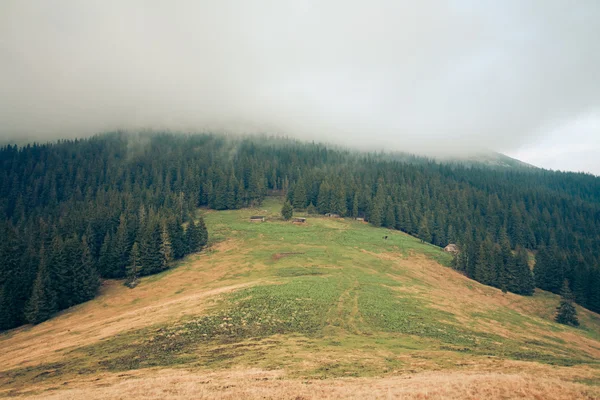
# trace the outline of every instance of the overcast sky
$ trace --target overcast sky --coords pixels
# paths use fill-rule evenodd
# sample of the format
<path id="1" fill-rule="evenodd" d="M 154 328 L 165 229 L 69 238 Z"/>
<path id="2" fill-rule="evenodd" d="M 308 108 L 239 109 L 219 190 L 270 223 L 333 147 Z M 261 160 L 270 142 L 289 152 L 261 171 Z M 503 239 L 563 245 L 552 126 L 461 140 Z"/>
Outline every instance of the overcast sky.
<path id="1" fill-rule="evenodd" d="M 286 1 L 282 0 L 154 1 L 104 1 L 1 0 L 0 5 L 0 136 L 48 138 L 82 136 L 115 129 L 219 130 L 237 132 L 268 132 L 369 148 L 434 153 L 470 153 L 486 149 L 500 151 L 533 164 L 549 168 L 600 173 L 600 0 L 408 1 Z"/>

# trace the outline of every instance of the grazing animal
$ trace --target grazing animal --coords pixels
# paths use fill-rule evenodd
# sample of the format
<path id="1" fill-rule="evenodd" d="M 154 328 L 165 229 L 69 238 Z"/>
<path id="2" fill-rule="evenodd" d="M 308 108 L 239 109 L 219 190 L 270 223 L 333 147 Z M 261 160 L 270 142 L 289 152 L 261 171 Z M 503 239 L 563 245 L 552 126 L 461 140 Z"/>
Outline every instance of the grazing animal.
<path id="1" fill-rule="evenodd" d="M 386 236 L 383 237 L 384 240 L 387 240 L 388 238 L 387 234 Z"/>

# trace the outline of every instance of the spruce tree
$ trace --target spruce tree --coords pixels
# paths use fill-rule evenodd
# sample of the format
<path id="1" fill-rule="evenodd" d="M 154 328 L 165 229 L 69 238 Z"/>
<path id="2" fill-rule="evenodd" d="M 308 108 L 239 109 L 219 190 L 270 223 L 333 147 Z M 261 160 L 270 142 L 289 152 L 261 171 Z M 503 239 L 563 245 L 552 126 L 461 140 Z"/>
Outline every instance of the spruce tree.
<path id="1" fill-rule="evenodd" d="M 331 194 L 330 201 L 330 211 L 337 214 L 341 216 L 345 215 L 347 211 L 345 190 L 343 184 L 339 181 L 334 187 Z"/>
<path id="2" fill-rule="evenodd" d="M 358 216 L 358 209 L 359 205 L 358 202 L 358 196 L 356 192 L 353 197 L 352 208 L 352 216 L 353 218 L 357 218 Z"/>
<path id="3" fill-rule="evenodd" d="M 110 269 L 110 276 L 120 278 L 124 277 L 129 258 L 129 251 L 131 246 L 129 238 L 129 234 L 127 224 L 127 220 L 124 214 L 122 214 L 119 220 L 119 224 L 113 242 L 112 255 L 113 264 Z"/>
<path id="4" fill-rule="evenodd" d="M 474 278 L 478 281 L 487 285 L 496 286 L 498 281 L 496 265 L 498 261 L 493 245 L 488 239 L 480 244 L 479 250 L 476 261 L 474 271 Z"/>
<path id="5" fill-rule="evenodd" d="M 226 199 L 227 209 L 234 209 L 238 208 L 238 188 L 239 184 L 235 176 L 232 171 L 231 176 L 229 176 L 227 188 Z"/>
<path id="6" fill-rule="evenodd" d="M 142 266 L 140 263 L 140 251 L 138 243 L 135 241 L 130 252 L 130 259 L 129 263 L 127 267 L 127 277 L 125 285 L 130 287 L 134 287 L 137 283 Z"/>
<path id="7" fill-rule="evenodd" d="M 207 246 L 209 237 L 208 235 L 208 231 L 206 227 L 205 222 L 202 216 L 199 216 L 198 219 L 197 227 L 199 239 L 199 242 L 200 250 Z"/>
<path id="8" fill-rule="evenodd" d="M 173 259 L 180 259 L 184 256 L 186 252 L 185 233 L 183 229 L 182 225 L 179 220 L 175 218 L 171 218 L 168 222 L 168 231 L 171 242 L 173 253 Z"/>
<path id="9" fill-rule="evenodd" d="M 511 274 L 514 279 L 510 290 L 517 294 L 526 295 L 533 295 L 535 286 L 533 275 L 528 262 L 528 255 L 526 250 L 522 247 L 517 247 L 516 256 L 514 260 L 514 269 L 512 274 Z"/>
<path id="10" fill-rule="evenodd" d="M 104 238 L 100 251 L 98 263 L 98 267 L 99 271 L 102 276 L 110 278 L 114 278 L 113 271 L 113 261 L 112 242 L 111 237 L 109 232 L 107 232 Z"/>
<path id="11" fill-rule="evenodd" d="M 3 238 L 0 241 L 0 330 L 12 328 L 19 325 L 23 322 L 22 318 L 23 310 L 27 299 L 31 293 L 31 284 L 29 274 L 25 274 L 27 265 L 33 260 L 23 257 L 22 250 L 18 238 L 18 234 L 15 228 L 11 226 L 4 229 L 0 230 L 0 236 Z"/>
<path id="12" fill-rule="evenodd" d="M 303 209 L 306 207 L 307 199 L 306 190 L 303 179 L 299 179 L 294 187 L 293 194 L 293 207 L 297 209 Z"/>
<path id="13" fill-rule="evenodd" d="M 51 252 L 46 261 L 46 266 L 48 270 L 52 287 L 52 289 L 56 296 L 57 305 L 58 309 L 68 308 L 71 304 L 70 298 L 72 277 L 71 274 L 71 266 L 68 264 L 63 241 L 58 234 L 55 233 L 51 243 Z"/>
<path id="14" fill-rule="evenodd" d="M 418 236 L 421 240 L 423 242 L 431 242 L 431 233 L 429 227 L 429 223 L 427 217 L 423 217 L 419 226 Z"/>
<path id="15" fill-rule="evenodd" d="M 214 194 L 214 199 L 211 207 L 217 210 L 222 210 L 227 209 L 228 202 L 227 195 L 227 179 L 221 173 L 218 177 L 218 181 L 216 182 Z"/>
<path id="16" fill-rule="evenodd" d="M 385 211 L 384 224 L 385 227 L 392 229 L 395 227 L 396 223 L 395 207 L 394 206 L 391 197 L 388 196 L 386 203 Z"/>
<path id="17" fill-rule="evenodd" d="M 94 268 L 92 256 L 85 235 L 82 239 L 81 244 L 80 258 L 76 264 L 73 286 L 74 290 L 72 294 L 74 301 L 74 305 L 94 298 L 98 290 L 100 283 L 96 269 Z"/>
<path id="18" fill-rule="evenodd" d="M 54 313 L 58 311 L 57 295 L 53 288 L 50 273 L 48 269 L 45 252 L 43 246 L 40 252 L 40 260 L 36 278 L 33 286 L 32 293 L 26 308 L 25 314 L 27 321 L 33 324 L 37 324 L 50 318 Z"/>
<path id="19" fill-rule="evenodd" d="M 189 223 L 186 230 L 186 238 L 188 253 L 194 253 L 201 250 L 201 242 L 202 241 L 201 234 L 193 219 Z"/>
<path id="20" fill-rule="evenodd" d="M 164 225 L 161 232 L 160 249 L 160 258 L 161 270 L 168 269 L 170 263 L 172 259 L 172 250 L 170 238 L 168 232 L 166 225 Z"/>
<path id="21" fill-rule="evenodd" d="M 289 220 L 292 218 L 293 214 L 293 208 L 289 201 L 285 201 L 283 205 L 281 210 L 281 214 L 284 219 L 285 220 Z"/>
<path id="22" fill-rule="evenodd" d="M 563 266 L 563 260 L 557 247 L 556 245 L 549 247 L 543 247 L 538 250 L 534 271 L 535 275 L 535 281 L 539 288 L 550 291 L 554 293 L 559 293 L 564 279 Z"/>
<path id="23" fill-rule="evenodd" d="M 577 316 L 577 312 L 575 307 L 573 303 L 574 300 L 567 280 L 564 280 L 561 292 L 561 297 L 559 306 L 557 308 L 557 314 L 555 318 L 556 322 L 563 324 L 574 326 L 579 326 L 579 322 Z"/>
<path id="24" fill-rule="evenodd" d="M 323 214 L 331 212 L 331 204 L 330 200 L 331 194 L 331 190 L 329 184 L 325 181 L 323 181 L 320 186 L 318 194 L 317 207 L 319 213 Z"/>
<path id="25" fill-rule="evenodd" d="M 141 262 L 144 267 L 143 271 L 144 275 L 157 273 L 163 270 L 163 262 L 161 254 L 161 235 L 162 231 L 158 221 L 149 219 L 149 221 L 146 225 L 146 228 L 142 234 L 140 241 L 140 256 Z"/>

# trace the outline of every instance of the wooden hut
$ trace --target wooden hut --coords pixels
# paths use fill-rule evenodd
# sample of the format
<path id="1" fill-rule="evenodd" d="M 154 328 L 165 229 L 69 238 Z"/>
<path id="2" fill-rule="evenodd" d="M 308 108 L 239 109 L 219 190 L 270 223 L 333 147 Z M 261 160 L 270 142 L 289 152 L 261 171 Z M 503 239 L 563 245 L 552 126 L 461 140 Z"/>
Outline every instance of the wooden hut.
<path id="1" fill-rule="evenodd" d="M 250 219 L 251 222 L 264 222 L 265 220 L 265 216 L 251 216 Z"/>
<path id="2" fill-rule="evenodd" d="M 459 249 L 457 245 L 455 244 L 448 244 L 444 249 L 444 251 L 455 254 L 459 253 Z"/>
<path id="3" fill-rule="evenodd" d="M 304 223 L 306 222 L 306 218 L 304 217 L 294 217 L 293 220 L 294 223 Z"/>

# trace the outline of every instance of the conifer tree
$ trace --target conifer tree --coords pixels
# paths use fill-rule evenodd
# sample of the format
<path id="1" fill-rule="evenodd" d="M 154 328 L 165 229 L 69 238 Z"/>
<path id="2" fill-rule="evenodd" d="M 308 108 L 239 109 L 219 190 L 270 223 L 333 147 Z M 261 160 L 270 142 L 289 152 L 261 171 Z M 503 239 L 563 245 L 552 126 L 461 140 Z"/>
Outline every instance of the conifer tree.
<path id="1" fill-rule="evenodd" d="M 58 310 L 57 295 L 52 286 L 50 272 L 48 269 L 44 247 L 40 251 L 40 260 L 37 275 L 33 286 L 32 293 L 25 311 L 27 321 L 33 324 L 37 324 L 46 320 L 52 316 Z"/>
<path id="2" fill-rule="evenodd" d="M 56 232 L 51 243 L 51 251 L 50 256 L 46 261 L 46 265 L 49 271 L 50 283 L 52 286 L 52 290 L 55 294 L 58 309 L 68 308 L 71 304 L 70 296 L 72 277 L 70 273 L 72 269 L 68 262 L 64 248 L 64 242 Z"/>
<path id="3" fill-rule="evenodd" d="M 170 261 L 171 263 L 172 257 L 172 250 L 170 238 L 168 232 L 166 225 L 163 226 L 161 233 L 160 251 L 161 261 L 161 269 L 166 270 L 169 266 Z"/>
<path id="4" fill-rule="evenodd" d="M 181 222 L 176 218 L 172 218 L 167 222 L 168 231 L 171 242 L 173 254 L 173 259 L 181 259 L 186 253 L 185 233 L 182 226 Z"/>
<path id="5" fill-rule="evenodd" d="M 143 272 L 145 274 L 153 274 L 162 271 L 164 265 L 161 253 L 161 236 L 162 230 L 157 220 L 149 219 L 140 241 L 140 256 L 141 262 L 144 267 Z"/>
<path id="6" fill-rule="evenodd" d="M 512 292 L 518 293 L 519 287 L 518 277 L 516 273 L 516 263 L 511 249 L 509 240 L 505 230 L 502 229 L 499 236 L 500 245 L 499 249 L 497 268 L 497 286 L 504 291 L 510 290 Z"/>
<path id="7" fill-rule="evenodd" d="M 110 278 L 114 278 L 112 264 L 113 266 L 113 261 L 112 242 L 111 237 L 109 232 L 106 232 L 100 251 L 98 263 L 98 268 L 102 276 Z"/>
<path id="8" fill-rule="evenodd" d="M 17 230 L 11 226 L 3 229 L 0 223 L 0 236 L 3 238 L 0 241 L 0 330 L 12 328 L 24 322 L 22 316 L 26 301 L 31 293 L 31 279 L 36 275 L 27 273 L 29 263 L 33 261 L 30 256 L 26 258 L 23 257 L 21 244 L 19 243 Z"/>
<path id="9" fill-rule="evenodd" d="M 197 231 L 198 229 L 199 240 L 200 250 L 207 246 L 209 237 L 208 235 L 208 231 L 206 227 L 205 222 L 202 216 L 199 216 L 198 218 Z"/>
<path id="10" fill-rule="evenodd" d="M 479 250 L 474 270 L 474 278 L 478 281 L 487 285 L 496 286 L 497 282 L 497 271 L 495 266 L 497 259 L 493 247 L 493 245 L 488 239 L 480 244 Z"/>
<path id="11" fill-rule="evenodd" d="M 388 198 L 386 202 L 385 211 L 384 226 L 391 229 L 395 228 L 396 222 L 395 208 L 392 201 L 392 200 L 390 196 L 388 196 Z"/>
<path id="12" fill-rule="evenodd" d="M 200 197 L 201 205 L 209 205 L 213 204 L 214 195 L 214 191 L 213 184 L 211 180 L 207 180 L 202 186 L 202 192 Z"/>
<path id="13" fill-rule="evenodd" d="M 573 303 L 574 299 L 567 280 L 564 280 L 561 292 L 561 297 L 559 306 L 557 308 L 557 314 L 555 318 L 556 322 L 563 324 L 574 326 L 579 326 L 579 323 L 576 309 Z"/>
<path id="14" fill-rule="evenodd" d="M 122 214 L 119 219 L 119 224 L 112 245 L 112 265 L 110 265 L 110 276 L 117 277 L 124 277 L 129 258 L 129 251 L 131 246 L 129 238 L 129 234 L 127 224 L 127 220 L 124 214 Z"/>
<path id="15" fill-rule="evenodd" d="M 307 208 L 307 212 L 309 215 L 313 215 L 318 214 L 318 211 L 314 204 L 311 202 Z"/>
<path id="16" fill-rule="evenodd" d="M 73 304 L 77 304 L 94 298 L 100 285 L 98 274 L 93 265 L 93 259 L 85 235 L 80 243 L 81 249 L 79 262 L 75 264 L 76 266 L 73 279 L 73 291 L 72 296 L 74 300 Z"/>
<path id="17" fill-rule="evenodd" d="M 285 220 L 289 220 L 292 218 L 293 214 L 293 208 L 289 201 L 285 201 L 283 205 L 281 210 L 281 214 L 284 219 Z"/>
<path id="18" fill-rule="evenodd" d="M 138 213 L 138 219 L 139 229 L 141 229 L 145 226 L 147 213 L 146 209 L 143 203 L 142 203 L 139 208 Z"/>
<path id="19" fill-rule="evenodd" d="M 217 210 L 223 210 L 227 208 L 228 201 L 227 198 L 227 180 L 223 176 L 223 174 L 219 174 L 218 179 L 215 185 L 214 195 L 214 199 L 211 207 Z"/>
<path id="20" fill-rule="evenodd" d="M 427 217 L 423 217 L 419 226 L 419 228 L 418 235 L 422 242 L 430 242 L 431 240 L 431 234 L 429 228 L 429 223 Z"/>
<path id="21" fill-rule="evenodd" d="M 385 194 L 384 181 L 382 177 L 378 179 L 376 194 L 372 200 L 370 205 L 369 218 L 369 222 L 373 225 L 377 227 L 381 226 L 383 224 L 384 220 Z"/>
<path id="22" fill-rule="evenodd" d="M 343 185 L 339 181 L 334 187 L 331 194 L 330 199 L 330 211 L 337 214 L 341 216 L 345 215 L 347 211 L 345 190 Z"/>
<path id="23" fill-rule="evenodd" d="M 358 195 L 356 192 L 353 197 L 352 208 L 352 216 L 353 218 L 357 218 L 358 216 L 359 205 L 358 200 Z"/>
<path id="24" fill-rule="evenodd" d="M 306 190 L 304 181 L 300 178 L 294 187 L 293 194 L 293 207 L 297 209 L 303 209 L 306 207 L 307 199 Z"/>
<path id="25" fill-rule="evenodd" d="M 325 181 L 323 181 L 320 186 L 318 195 L 317 206 L 319 213 L 323 214 L 331 212 L 331 201 L 330 203 L 331 192 L 329 184 Z"/>
<path id="26" fill-rule="evenodd" d="M 511 273 L 512 281 L 509 290 L 515 293 L 523 295 L 533 295 L 535 284 L 533 276 L 528 261 L 528 255 L 525 249 L 519 246 L 516 251 L 516 255 L 514 259 L 513 268 Z"/>
<path id="27" fill-rule="evenodd" d="M 140 251 L 138 243 L 134 241 L 130 254 L 130 259 L 129 264 L 127 268 L 127 278 L 125 284 L 126 286 L 133 287 L 135 286 L 139 277 L 140 271 L 142 270 L 142 266 L 140 263 Z"/>
<path id="28" fill-rule="evenodd" d="M 554 293 L 559 293 L 564 277 L 562 264 L 563 260 L 559 253 L 558 249 L 556 245 L 549 247 L 541 247 L 536 255 L 536 261 L 534 269 L 536 284 L 542 289 L 550 291 Z"/>
<path id="29" fill-rule="evenodd" d="M 200 231 L 196 225 L 193 219 L 189 223 L 186 230 L 186 238 L 188 253 L 194 253 L 200 251 L 202 239 Z"/>
<path id="30" fill-rule="evenodd" d="M 226 199 L 227 209 L 234 209 L 239 208 L 238 203 L 238 196 L 239 184 L 235 176 L 232 172 L 228 180 Z"/>

